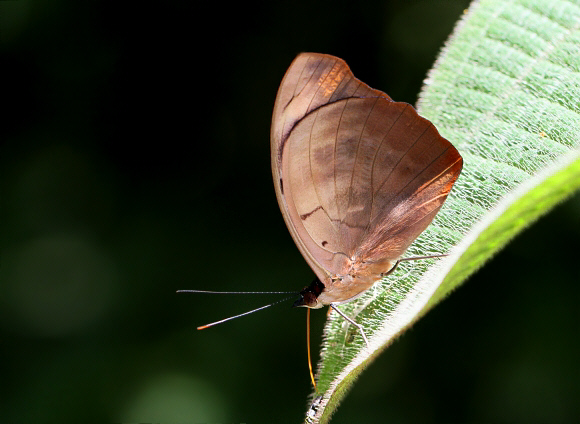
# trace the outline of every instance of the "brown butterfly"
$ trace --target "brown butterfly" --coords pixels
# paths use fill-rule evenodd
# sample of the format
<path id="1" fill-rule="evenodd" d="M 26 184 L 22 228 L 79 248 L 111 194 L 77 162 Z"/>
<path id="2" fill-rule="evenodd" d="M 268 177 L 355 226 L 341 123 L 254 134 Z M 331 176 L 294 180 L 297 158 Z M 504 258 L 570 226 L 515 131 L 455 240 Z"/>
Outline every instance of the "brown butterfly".
<path id="1" fill-rule="evenodd" d="M 429 121 L 419 116 L 413 107 L 408 104 L 394 101 L 385 93 L 371 88 L 356 78 L 343 60 L 329 55 L 303 52 L 292 62 L 283 79 L 275 102 L 271 131 L 271 159 L 276 195 L 287 226 L 297 246 L 317 277 L 314 282 L 299 293 L 300 297 L 293 305 L 314 308 L 330 306 L 359 329 L 364 340 L 368 343 L 362 327 L 339 310 L 336 305 L 352 300 L 366 291 L 377 281 L 392 272 L 401 261 L 436 257 L 441 255 L 401 258 L 408 247 L 431 222 L 441 207 L 462 170 L 462 158 L 450 142 L 443 138 Z M 236 317 L 232 317 L 200 328 L 205 328 Z"/>
<path id="2" fill-rule="evenodd" d="M 362 294 L 378 280 L 394 270 L 405 250 L 429 224 L 441 207 L 462 169 L 462 157 L 449 141 L 440 136 L 433 124 L 418 115 L 414 108 L 408 104 L 394 101 L 385 93 L 371 88 L 356 78 L 343 60 L 329 55 L 304 53 L 294 60 L 281 83 L 274 108 L 271 136 L 272 165 L 277 198 L 286 223 L 298 248 L 317 276 L 317 280 L 301 292 L 302 297 L 294 305 L 315 308 L 347 302 Z"/>

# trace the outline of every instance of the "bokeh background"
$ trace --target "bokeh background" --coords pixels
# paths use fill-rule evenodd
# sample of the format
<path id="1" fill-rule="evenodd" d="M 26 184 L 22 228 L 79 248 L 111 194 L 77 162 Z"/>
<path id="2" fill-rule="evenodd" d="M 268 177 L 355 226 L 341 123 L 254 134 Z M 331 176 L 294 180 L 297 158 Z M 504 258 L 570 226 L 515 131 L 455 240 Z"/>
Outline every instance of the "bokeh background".
<path id="1" fill-rule="evenodd" d="M 359 78 L 400 101 L 415 103 L 423 78 L 468 2 L 464 0 L 237 2 L 132 2 L 10 1 L 0 3 L 0 64 L 3 111 L 0 128 L 2 184 L 0 315 L 0 417 L 3 422 L 75 422 L 300 422 L 303 418 L 310 387 L 306 362 L 305 311 L 285 304 L 200 333 L 194 327 L 277 300 L 277 296 L 229 296 L 175 295 L 175 289 L 252 290 L 299 290 L 314 277 L 290 238 L 277 205 L 270 173 L 269 133 L 271 113 L 278 85 L 291 60 L 301 51 L 325 52 L 344 58 Z M 576 195 L 534 225 L 393 345 L 362 376 L 334 417 L 334 423 L 361 422 L 572 422 L 579 418 L 579 274 L 580 196 Z M 313 311 L 313 347 L 318 345 L 326 313 Z"/>

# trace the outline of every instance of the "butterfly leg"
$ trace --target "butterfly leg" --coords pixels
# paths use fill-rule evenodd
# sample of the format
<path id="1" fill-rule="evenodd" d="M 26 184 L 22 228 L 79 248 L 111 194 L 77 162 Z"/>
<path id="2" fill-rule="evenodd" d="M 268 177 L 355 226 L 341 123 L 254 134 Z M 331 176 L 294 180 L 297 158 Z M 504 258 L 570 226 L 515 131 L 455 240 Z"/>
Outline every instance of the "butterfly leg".
<path id="1" fill-rule="evenodd" d="M 429 259 L 448 256 L 448 254 L 439 254 L 435 255 L 432 255 L 415 257 L 403 258 L 397 260 L 394 265 L 391 269 L 385 272 L 381 273 L 381 277 L 385 277 L 389 275 L 394 272 L 398 265 L 403 261 L 421 260 L 425 259 Z"/>
<path id="2" fill-rule="evenodd" d="M 389 275 L 393 272 L 394 272 L 398 265 L 400 264 L 401 260 L 402 259 L 400 259 L 396 261 L 393 267 L 389 270 L 385 272 L 381 273 L 381 277 L 384 277 Z"/>
<path id="3" fill-rule="evenodd" d="M 353 325 L 359 330 L 366 344 L 366 345 L 368 349 L 369 344 L 368 340 L 364 331 L 363 327 L 338 309 L 337 305 L 333 303 L 330 303 L 331 308 L 335 310 L 338 313 L 346 320 Z"/>

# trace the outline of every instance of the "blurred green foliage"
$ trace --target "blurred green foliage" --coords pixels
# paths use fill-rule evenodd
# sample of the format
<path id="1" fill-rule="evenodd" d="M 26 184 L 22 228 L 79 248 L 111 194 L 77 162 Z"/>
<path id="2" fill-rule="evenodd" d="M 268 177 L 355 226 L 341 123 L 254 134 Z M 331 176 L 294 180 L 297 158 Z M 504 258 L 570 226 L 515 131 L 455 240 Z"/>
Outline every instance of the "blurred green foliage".
<path id="1" fill-rule="evenodd" d="M 271 298 L 176 295 L 175 289 L 252 290 L 295 290 L 309 283 L 313 275 L 290 239 L 277 206 L 270 175 L 269 150 L 270 115 L 278 85 L 293 57 L 300 51 L 321 51 L 345 58 L 358 78 L 400 100 L 414 103 L 423 79 L 439 49 L 468 2 L 456 0 L 357 2 L 340 0 L 322 2 L 207 4 L 189 2 L 121 4 L 100 2 L 26 1 L 0 3 L 0 56 L 5 110 L 0 128 L 2 187 L 0 294 L 0 416 L 3 422 L 56 422 L 89 420 L 111 422 L 294 422 L 302 420 L 310 387 L 306 363 L 304 311 L 282 306 L 199 333 L 194 327 L 259 306 Z M 576 266 L 580 228 L 580 196 L 576 196 L 539 222 L 396 343 L 362 377 L 335 417 L 333 422 L 442 422 L 455 421 L 570 422 L 577 418 L 579 340 L 570 328 L 577 328 L 580 272 Z M 325 313 L 314 313 L 314 347 L 318 344 Z"/>

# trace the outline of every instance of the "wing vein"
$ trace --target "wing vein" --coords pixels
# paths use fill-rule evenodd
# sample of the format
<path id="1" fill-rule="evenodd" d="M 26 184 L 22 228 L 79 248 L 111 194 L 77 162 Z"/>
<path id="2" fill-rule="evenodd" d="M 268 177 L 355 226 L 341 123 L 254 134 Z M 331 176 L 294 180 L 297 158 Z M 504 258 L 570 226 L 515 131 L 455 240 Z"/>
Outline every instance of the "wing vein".
<path id="1" fill-rule="evenodd" d="M 351 174 L 351 178 L 349 188 L 349 194 L 346 211 L 345 217 L 341 220 L 341 224 L 343 224 L 344 220 L 348 214 L 352 200 L 353 185 L 356 166 L 360 149 L 361 143 L 363 138 L 363 134 L 367 125 L 367 123 L 378 101 L 379 97 L 377 97 L 374 105 L 370 108 L 369 112 L 366 117 L 364 124 L 362 127 L 361 132 L 359 136 L 357 148 L 355 155 L 354 161 Z M 370 220 L 370 214 L 369 216 L 369 222 Z"/>
<path id="2" fill-rule="evenodd" d="M 314 182 L 312 166 L 312 132 L 319 115 L 317 110 L 316 116 L 310 130 L 308 143 L 309 143 L 308 151 L 309 161 L 310 178 Z M 313 183 L 314 189 L 318 200 L 318 204 L 320 205 L 325 214 L 328 218 L 335 230 L 338 231 L 334 222 L 323 205 L 323 203 L 317 185 Z M 313 236 L 306 230 L 313 240 L 314 240 Z"/>
<path id="3" fill-rule="evenodd" d="M 320 90 L 321 89 L 331 73 L 332 68 L 333 69 L 337 62 L 337 60 L 336 59 L 330 68 L 324 79 L 318 86 L 315 93 L 314 94 L 311 98 L 307 109 L 306 110 L 305 115 L 309 114 L 309 110 L 312 105 L 312 103 L 317 96 Z M 315 70 L 319 70 L 318 69 L 323 62 L 321 61 Z M 325 103 L 325 105 L 327 104 L 329 103 Z M 312 77 L 314 74 L 313 72 Z"/>
<path id="4" fill-rule="evenodd" d="M 406 105 L 404 109 L 402 110 L 400 114 L 395 120 L 381 141 L 374 154 L 373 161 L 371 168 L 371 206 L 370 210 L 369 221 L 365 230 L 363 234 L 363 239 L 367 235 L 371 224 L 371 217 L 373 216 L 374 202 L 374 192 L 375 194 L 374 185 L 374 170 L 377 157 L 381 147 L 389 135 L 391 131 L 396 124 L 399 120 L 409 105 Z"/>
<path id="5" fill-rule="evenodd" d="M 379 187 L 378 186 L 377 192 L 381 190 L 384 185 L 391 175 L 401 162 L 408 154 L 410 151 L 417 143 L 423 136 L 428 130 L 431 126 L 427 126 L 427 127 L 421 134 L 421 135 L 416 138 L 412 145 L 410 145 L 406 152 L 401 156 L 391 171 L 383 181 Z M 407 186 L 410 182 L 414 180 L 416 177 L 415 178 L 405 185 L 403 188 Z M 394 197 L 396 196 L 391 196 L 391 200 Z M 423 168 L 422 172 L 427 168 Z M 427 148 L 431 146 L 426 147 Z M 434 142 L 436 141 L 435 139 Z M 373 198 L 374 200 L 374 195 Z"/>
<path id="6" fill-rule="evenodd" d="M 338 134 L 342 121 L 342 119 L 350 98 L 346 98 L 344 106 L 341 112 L 334 139 L 334 147 L 333 168 L 334 190 L 335 195 L 334 197 L 336 205 L 336 209 L 338 214 L 339 222 L 342 222 L 342 212 L 340 208 L 338 192 L 337 191 L 336 173 L 337 159 Z M 341 231 L 338 231 L 339 239 L 341 247 L 343 245 L 342 240 L 343 240 Z"/>
<path id="7" fill-rule="evenodd" d="M 391 197 L 391 200 L 397 197 L 398 196 L 414 181 L 425 171 L 442 156 L 449 150 L 449 146 L 435 158 L 426 166 L 411 180 L 400 189 L 396 194 Z M 428 185 L 435 181 L 436 177 L 431 180 L 430 180 Z M 449 169 L 450 167 L 446 168 Z M 438 176 L 441 175 L 440 173 Z"/>

